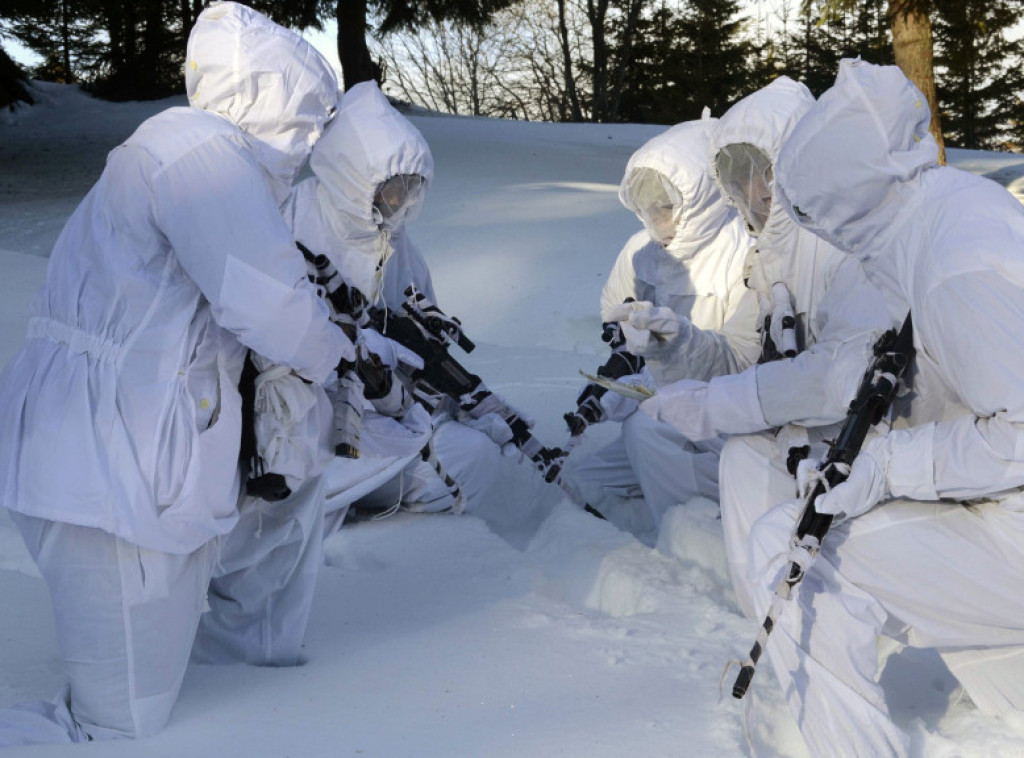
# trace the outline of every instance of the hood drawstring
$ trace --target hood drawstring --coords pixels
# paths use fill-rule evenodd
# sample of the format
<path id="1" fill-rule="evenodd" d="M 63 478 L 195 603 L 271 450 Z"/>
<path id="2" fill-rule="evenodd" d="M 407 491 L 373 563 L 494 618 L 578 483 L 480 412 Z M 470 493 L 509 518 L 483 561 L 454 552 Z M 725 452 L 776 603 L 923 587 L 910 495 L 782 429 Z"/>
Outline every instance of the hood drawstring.
<path id="1" fill-rule="evenodd" d="M 383 293 L 384 269 L 394 250 L 392 244 L 392 231 L 381 228 L 377 236 L 374 247 L 376 264 L 373 277 L 373 290 L 368 299 L 369 303 L 376 303 L 380 300 Z"/>

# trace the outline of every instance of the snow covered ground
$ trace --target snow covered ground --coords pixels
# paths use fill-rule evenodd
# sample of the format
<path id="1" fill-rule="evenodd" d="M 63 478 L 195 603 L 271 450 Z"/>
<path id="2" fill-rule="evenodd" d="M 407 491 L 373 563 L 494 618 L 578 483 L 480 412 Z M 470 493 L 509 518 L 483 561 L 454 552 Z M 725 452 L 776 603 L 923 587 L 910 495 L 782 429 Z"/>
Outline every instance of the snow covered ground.
<path id="1" fill-rule="evenodd" d="M 767 665 L 755 681 L 746 705 L 732 700 L 724 667 L 748 651 L 758 624 L 738 614 L 727 578 L 716 507 L 703 501 L 669 511 L 654 549 L 578 510 L 511 458 L 491 501 L 476 516 L 399 516 L 347 526 L 330 538 L 306 646 L 307 665 L 292 669 L 192 666 L 168 729 L 146 741 L 9 749 L 8 756 L 370 756 L 375 758 L 801 756 L 806 753 Z M 603 358 L 597 306 L 601 285 L 621 245 L 638 224 L 617 202 L 617 185 L 629 154 L 661 128 L 635 125 L 564 125 L 414 116 L 434 152 L 438 176 L 412 233 L 430 261 L 441 308 L 462 318 L 478 349 L 464 361 L 494 389 L 536 418 L 536 435 L 549 446 L 567 439 L 561 415 L 572 407 L 581 369 L 592 370 Z M 43 281 L 47 254 L 65 219 L 101 171 L 105 154 L 146 117 L 185 98 L 157 103 L 101 103 L 69 87 L 43 84 L 44 103 L 0 120 L 0 357 L 5 362 L 21 343 L 31 291 Z M 1024 756 L 1024 717 L 998 720 L 981 716 L 930 651 L 906 651 L 890 659 L 882 680 L 896 719 L 911 732 L 917 757 Z M 52 696 L 63 684 L 46 590 L 9 523 L 0 519 L 0 706 Z M 1024 191 L 1024 157 L 951 150 L 950 162 Z M 596 427 L 578 452 L 609 440 L 615 429 Z"/>

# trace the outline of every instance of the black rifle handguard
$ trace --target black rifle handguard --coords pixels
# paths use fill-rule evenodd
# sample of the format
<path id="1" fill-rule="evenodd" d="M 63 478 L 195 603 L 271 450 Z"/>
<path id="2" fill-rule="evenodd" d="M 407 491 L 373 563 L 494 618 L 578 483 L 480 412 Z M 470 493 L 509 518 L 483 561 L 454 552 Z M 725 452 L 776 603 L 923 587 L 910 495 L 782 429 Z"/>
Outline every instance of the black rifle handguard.
<path id="1" fill-rule="evenodd" d="M 868 431 L 886 415 L 896 397 L 901 381 L 908 371 L 914 355 L 912 318 L 909 312 L 899 332 L 890 329 L 876 342 L 873 361 L 866 371 L 838 436 L 830 444 L 829 450 L 819 469 L 828 485 L 820 481 L 804 496 L 804 509 L 797 527 L 793 547 L 808 550 L 812 561 L 835 517 L 830 514 L 818 513 L 814 507 L 815 500 L 822 494 L 846 480 L 849 470 L 860 451 Z M 732 690 L 733 696 L 738 699 L 744 696 L 754 676 L 756 664 L 764 650 L 783 601 L 787 600 L 806 572 L 806 565 L 791 559 L 787 571 L 777 586 L 772 604 L 747 659 L 742 665 Z"/>

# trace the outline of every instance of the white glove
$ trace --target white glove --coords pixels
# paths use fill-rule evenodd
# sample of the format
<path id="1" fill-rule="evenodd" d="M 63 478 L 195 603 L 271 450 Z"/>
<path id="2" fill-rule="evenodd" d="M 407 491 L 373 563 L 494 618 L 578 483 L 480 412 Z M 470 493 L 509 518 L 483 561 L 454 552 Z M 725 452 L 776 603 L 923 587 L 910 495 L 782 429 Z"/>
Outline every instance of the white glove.
<path id="1" fill-rule="evenodd" d="M 891 455 L 888 443 L 888 437 L 878 436 L 867 441 L 855 459 L 846 480 L 818 497 L 813 505 L 818 513 L 833 515 L 836 523 L 849 518 L 854 518 L 868 511 L 878 503 L 891 497 L 887 474 Z"/>
<path id="2" fill-rule="evenodd" d="M 607 390 L 601 397 L 599 402 L 603 409 L 607 420 L 614 422 L 621 422 L 634 413 L 639 405 L 639 401 L 634 398 L 629 398 L 619 394 L 611 390 Z M 633 377 L 624 377 L 621 381 Z"/>
<path id="3" fill-rule="evenodd" d="M 601 396 L 599 401 L 607 420 L 615 422 L 622 422 L 636 411 L 640 401 L 635 398 L 627 397 L 610 389 Z M 622 377 L 616 381 L 633 386 L 642 386 L 654 390 L 654 383 L 653 378 L 645 367 L 640 373 Z"/>
<path id="4" fill-rule="evenodd" d="M 506 401 L 495 393 L 491 392 L 476 403 L 472 398 L 464 397 L 465 402 L 460 404 L 461 414 L 470 416 L 478 419 L 490 414 L 499 414 L 502 410 L 506 416 L 510 412 L 518 417 L 525 423 L 527 427 L 532 429 L 535 423 L 533 419 Z M 459 421 L 465 423 L 460 416 Z"/>
<path id="5" fill-rule="evenodd" d="M 422 369 L 424 364 L 421 357 L 399 343 L 384 336 L 374 329 L 370 328 L 360 329 L 358 344 L 367 351 L 380 357 L 382 364 L 393 370 L 400 364 L 416 369 Z"/>
<path id="6" fill-rule="evenodd" d="M 262 370 L 255 380 L 254 423 L 257 451 L 262 460 L 265 471 L 283 475 L 289 488 L 294 492 L 306 478 L 318 472 L 331 457 L 329 445 L 331 406 L 321 386 L 307 383 L 286 366 L 271 364 L 259 355 L 253 359 Z"/>
<path id="7" fill-rule="evenodd" d="M 684 317 L 678 315 L 670 308 L 663 306 L 654 306 L 650 301 L 635 301 L 616 305 L 608 310 L 608 319 L 621 322 L 628 350 L 635 355 L 641 355 L 652 348 L 675 340 L 681 331 L 691 329 L 690 322 Z"/>
<path id="8" fill-rule="evenodd" d="M 768 427 L 763 415 L 757 393 L 756 375 L 753 368 L 738 374 L 720 376 L 707 383 L 693 380 L 682 380 L 659 389 L 658 394 L 640 404 L 640 409 L 656 420 L 670 424 L 688 439 L 695 442 L 711 439 L 721 434 L 749 433 L 762 430 Z"/>
<path id="9" fill-rule="evenodd" d="M 654 306 L 648 302 L 633 303 L 634 306 L 644 306 L 633 310 L 629 317 L 629 324 L 637 329 L 647 329 L 654 338 L 661 342 L 671 341 L 679 332 L 681 321 L 686 321 L 685 317 L 681 317 L 670 308 L 663 306 Z"/>
<path id="10" fill-rule="evenodd" d="M 513 457 L 519 452 L 513 441 L 513 433 L 511 429 L 501 416 L 494 412 L 485 414 L 478 418 L 466 414 L 460 419 L 463 424 L 485 434 L 496 444 L 500 447 L 502 456 Z"/>

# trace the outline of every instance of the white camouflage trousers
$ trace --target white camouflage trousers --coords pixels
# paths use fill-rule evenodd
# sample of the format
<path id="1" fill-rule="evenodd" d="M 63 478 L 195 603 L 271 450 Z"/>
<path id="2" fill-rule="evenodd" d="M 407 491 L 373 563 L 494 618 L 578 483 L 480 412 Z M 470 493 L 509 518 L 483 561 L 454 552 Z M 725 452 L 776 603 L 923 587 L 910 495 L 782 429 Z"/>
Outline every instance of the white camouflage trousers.
<path id="1" fill-rule="evenodd" d="M 669 508 L 700 496 L 717 502 L 719 495 L 719 452 L 724 441 L 720 438 L 693 444 L 671 426 L 653 419 L 643 412 L 634 412 L 622 423 L 620 436 L 584 459 L 572 470 L 570 481 L 586 502 L 593 506 L 618 527 L 630 532 L 648 544 L 653 544 L 662 518 Z M 644 499 L 641 507 L 634 500 L 640 497 Z"/>
<path id="2" fill-rule="evenodd" d="M 1024 571 L 1024 496 L 1017 494 L 1002 502 L 988 502 L 967 507 L 957 503 L 892 500 L 830 530 L 817 559 L 786 606 L 770 636 L 766 653 L 811 752 L 815 756 L 907 756 L 908 737 L 892 721 L 879 682 L 878 637 L 884 632 L 904 631 L 911 645 L 936 649 L 982 713 L 999 714 L 1024 708 L 1024 595 L 1019 590 Z M 731 438 L 723 450 L 721 468 L 721 511 L 730 570 L 741 609 L 760 623 L 767 611 L 800 507 L 794 499 L 795 481 L 785 470 L 783 453 L 769 434 Z M 772 508 L 788 500 L 789 506 Z"/>
<path id="3" fill-rule="evenodd" d="M 150 736 L 167 724 L 191 656 L 201 662 L 246 662 L 254 664 L 289 665 L 297 664 L 322 554 L 323 500 L 321 479 L 314 478 L 287 499 L 273 504 L 245 498 L 238 523 L 230 533 L 184 556 L 144 549 L 101 530 L 10 513 L 50 591 L 60 652 L 71 686 L 53 700 L 0 709 L 0 746 Z"/>

